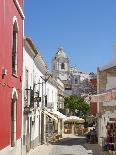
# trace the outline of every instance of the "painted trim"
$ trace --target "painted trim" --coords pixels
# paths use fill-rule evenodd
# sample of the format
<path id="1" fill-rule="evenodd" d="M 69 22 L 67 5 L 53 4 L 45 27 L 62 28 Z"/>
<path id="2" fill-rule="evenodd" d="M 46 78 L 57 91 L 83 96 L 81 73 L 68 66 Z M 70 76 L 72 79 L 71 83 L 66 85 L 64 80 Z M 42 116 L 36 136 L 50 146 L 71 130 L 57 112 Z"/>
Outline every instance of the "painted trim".
<path id="1" fill-rule="evenodd" d="M 16 93 L 16 97 L 18 101 L 18 94 L 16 88 L 13 88 L 12 93 L 12 100 L 13 98 L 14 93 Z"/>
<path id="2" fill-rule="evenodd" d="M 14 16 L 13 19 L 13 26 L 16 21 L 18 31 L 19 33 L 19 28 L 18 21 L 16 16 Z"/>
<path id="3" fill-rule="evenodd" d="M 19 0 L 13 0 L 20 14 L 23 19 L 25 18 L 23 11 L 18 1 Z"/>

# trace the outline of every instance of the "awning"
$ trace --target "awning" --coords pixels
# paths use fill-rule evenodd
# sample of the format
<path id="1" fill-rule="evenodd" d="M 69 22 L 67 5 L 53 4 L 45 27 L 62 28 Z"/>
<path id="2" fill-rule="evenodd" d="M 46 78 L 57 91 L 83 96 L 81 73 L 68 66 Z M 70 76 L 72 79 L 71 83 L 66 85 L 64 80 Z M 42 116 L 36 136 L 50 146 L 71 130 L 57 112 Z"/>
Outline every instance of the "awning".
<path id="1" fill-rule="evenodd" d="M 79 117 L 75 116 L 69 116 L 71 117 L 66 117 L 64 120 L 64 122 L 71 122 L 84 123 L 85 121 L 85 120 Z"/>
<path id="2" fill-rule="evenodd" d="M 58 117 L 60 119 L 65 119 L 66 117 L 66 116 L 58 111 L 54 111 L 50 112 L 52 113 Z"/>
<path id="3" fill-rule="evenodd" d="M 44 113 L 51 118 L 57 122 L 58 122 L 58 120 L 55 116 L 51 114 L 47 111 L 45 109 Z"/>

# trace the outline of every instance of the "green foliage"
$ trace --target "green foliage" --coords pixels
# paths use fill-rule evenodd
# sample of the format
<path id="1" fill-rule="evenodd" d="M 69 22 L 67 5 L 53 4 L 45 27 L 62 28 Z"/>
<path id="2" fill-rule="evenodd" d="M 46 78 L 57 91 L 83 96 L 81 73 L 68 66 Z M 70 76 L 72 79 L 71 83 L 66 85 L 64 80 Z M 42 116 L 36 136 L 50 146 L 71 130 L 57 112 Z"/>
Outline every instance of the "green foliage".
<path id="1" fill-rule="evenodd" d="M 69 109 L 70 113 L 70 114 L 77 115 L 83 117 L 81 116 L 85 117 L 89 112 L 89 105 L 85 102 L 83 98 L 75 96 L 68 96 L 70 97 L 65 97 L 65 99 L 64 103 L 65 109 Z"/>

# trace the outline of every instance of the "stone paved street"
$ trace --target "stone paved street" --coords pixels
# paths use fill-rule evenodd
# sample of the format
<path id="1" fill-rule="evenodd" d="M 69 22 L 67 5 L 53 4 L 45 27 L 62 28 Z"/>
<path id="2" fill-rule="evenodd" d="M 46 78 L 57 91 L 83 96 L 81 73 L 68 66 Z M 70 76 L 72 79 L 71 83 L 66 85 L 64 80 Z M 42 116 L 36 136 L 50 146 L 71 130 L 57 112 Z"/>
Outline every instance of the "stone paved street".
<path id="1" fill-rule="evenodd" d="M 93 155 L 105 155 L 102 151 L 100 146 L 99 146 L 96 144 L 87 144 L 86 142 L 86 138 L 84 137 L 80 137 L 72 135 L 64 135 L 64 138 L 60 141 L 57 143 L 53 145 L 49 144 L 50 145 L 43 145 L 39 146 L 34 150 L 33 150 L 28 154 L 31 155 L 88 155 L 88 151 L 89 152 L 93 151 Z"/>
<path id="2" fill-rule="evenodd" d="M 86 141 L 86 139 L 82 137 L 81 138 L 79 137 L 77 138 L 67 138 L 60 142 L 56 145 L 55 146 L 50 152 L 49 155 L 88 155 L 88 153 L 86 149 L 85 149 L 83 145 Z"/>

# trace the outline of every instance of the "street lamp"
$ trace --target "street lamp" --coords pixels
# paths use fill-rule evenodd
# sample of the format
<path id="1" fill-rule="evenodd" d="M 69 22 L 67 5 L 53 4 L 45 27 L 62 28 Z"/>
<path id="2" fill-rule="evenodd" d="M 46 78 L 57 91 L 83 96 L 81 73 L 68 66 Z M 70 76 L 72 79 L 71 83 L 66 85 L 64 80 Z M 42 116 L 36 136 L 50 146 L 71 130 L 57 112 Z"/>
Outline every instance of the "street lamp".
<path id="1" fill-rule="evenodd" d="M 41 97 L 39 96 L 40 92 L 39 91 L 35 92 L 35 86 L 41 83 L 34 83 L 33 87 L 32 89 L 30 85 L 30 88 L 26 88 L 25 91 L 27 91 L 27 96 L 26 101 L 30 103 L 29 104 L 30 109 L 33 108 L 34 108 L 34 103 L 36 102 L 37 103 L 37 107 L 39 107 L 39 102 L 41 102 Z M 28 94 L 28 90 L 29 92 L 29 97 Z M 36 97 L 35 95 L 36 93 Z M 27 110 L 27 107 L 26 108 Z"/>

